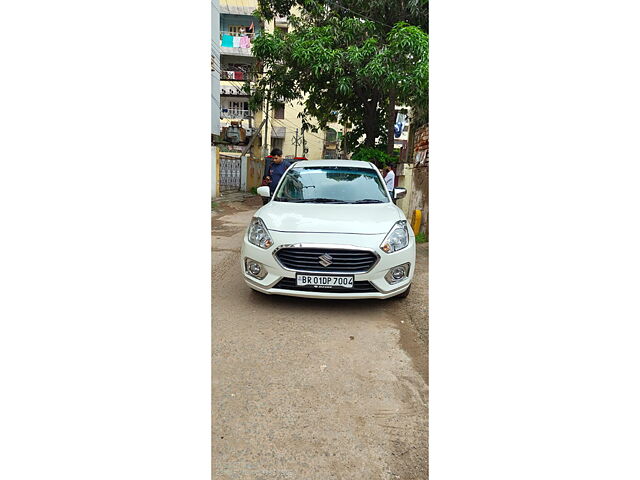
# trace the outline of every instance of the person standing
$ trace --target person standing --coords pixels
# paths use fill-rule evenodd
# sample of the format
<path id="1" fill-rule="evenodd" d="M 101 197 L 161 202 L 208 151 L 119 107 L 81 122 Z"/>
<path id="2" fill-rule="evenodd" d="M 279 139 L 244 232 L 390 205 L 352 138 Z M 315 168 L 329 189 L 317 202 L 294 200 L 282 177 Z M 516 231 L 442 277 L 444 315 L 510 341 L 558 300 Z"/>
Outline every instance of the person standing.
<path id="1" fill-rule="evenodd" d="M 395 174 L 393 170 L 390 166 L 385 166 L 383 171 L 385 172 L 384 179 L 387 190 L 388 190 L 392 200 L 395 204 L 394 192 L 395 188 Z"/>
<path id="2" fill-rule="evenodd" d="M 283 158 L 282 150 L 278 148 L 274 148 L 271 152 L 270 156 L 271 158 L 266 161 L 265 170 L 262 183 L 269 186 L 271 195 L 273 196 L 275 189 L 284 173 L 291 164 L 291 163 Z"/>

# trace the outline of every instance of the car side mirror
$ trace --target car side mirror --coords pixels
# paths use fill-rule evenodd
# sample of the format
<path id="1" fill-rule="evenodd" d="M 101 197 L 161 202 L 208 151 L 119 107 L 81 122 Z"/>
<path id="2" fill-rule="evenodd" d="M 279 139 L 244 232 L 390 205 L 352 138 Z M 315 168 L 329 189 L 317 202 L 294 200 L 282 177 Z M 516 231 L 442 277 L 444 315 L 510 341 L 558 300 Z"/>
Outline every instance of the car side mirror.
<path id="1" fill-rule="evenodd" d="M 265 197 L 269 198 L 271 195 L 269 186 L 261 186 L 257 188 L 257 192 L 261 197 Z"/>
<path id="2" fill-rule="evenodd" d="M 405 197 L 407 192 L 408 191 L 404 188 L 395 188 L 394 191 L 394 198 L 397 199 L 401 199 Z"/>

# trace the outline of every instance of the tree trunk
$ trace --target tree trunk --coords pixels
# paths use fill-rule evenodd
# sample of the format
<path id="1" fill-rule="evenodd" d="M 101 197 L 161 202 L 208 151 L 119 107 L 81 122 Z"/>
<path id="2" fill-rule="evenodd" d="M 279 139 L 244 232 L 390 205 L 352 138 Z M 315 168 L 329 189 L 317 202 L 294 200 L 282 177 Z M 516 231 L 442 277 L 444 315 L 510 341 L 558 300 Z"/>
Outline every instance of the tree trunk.
<path id="1" fill-rule="evenodd" d="M 372 121 L 368 116 L 365 119 L 365 126 L 364 124 L 365 132 L 365 140 L 364 144 L 366 147 L 373 148 L 375 147 L 376 133 L 376 124 L 375 117 Z"/>
<path id="2" fill-rule="evenodd" d="M 378 120 L 377 115 L 377 101 L 375 99 L 371 101 L 366 103 L 365 106 L 364 126 L 365 134 L 365 146 L 370 148 L 374 148 L 377 135 Z"/>
<path id="3" fill-rule="evenodd" d="M 396 103 L 395 92 L 392 90 L 389 97 L 389 101 L 387 111 L 387 147 L 386 152 L 389 156 L 393 154 L 394 146 L 395 142 L 394 129 L 396 115 L 395 114 L 395 105 Z"/>

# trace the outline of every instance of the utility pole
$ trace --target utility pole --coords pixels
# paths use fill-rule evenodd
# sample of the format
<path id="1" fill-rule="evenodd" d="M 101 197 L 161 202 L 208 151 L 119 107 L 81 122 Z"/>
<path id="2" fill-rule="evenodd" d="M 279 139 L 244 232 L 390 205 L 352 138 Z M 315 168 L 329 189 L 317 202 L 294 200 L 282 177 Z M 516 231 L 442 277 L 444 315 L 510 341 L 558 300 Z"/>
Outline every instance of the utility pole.
<path id="1" fill-rule="evenodd" d="M 346 159 L 348 158 L 347 137 L 346 139 L 347 129 L 345 124 L 343 124 L 342 127 L 343 131 L 342 132 L 341 145 L 340 143 L 341 151 L 341 158 Z"/>
<path id="2" fill-rule="evenodd" d="M 307 145 L 304 133 L 304 129 L 302 132 L 302 138 L 303 152 L 303 156 L 306 158 L 308 151 Z"/>
<path id="3" fill-rule="evenodd" d="M 302 138 L 299 138 L 298 131 L 300 129 L 296 128 L 296 131 L 295 136 L 292 140 L 292 143 L 295 147 L 295 152 L 294 157 L 298 157 L 298 147 L 301 143 L 302 142 Z"/>
<path id="4" fill-rule="evenodd" d="M 263 156 L 267 156 L 269 153 L 269 143 L 270 139 L 269 130 L 269 122 L 268 122 L 270 111 L 270 106 L 271 90 L 269 90 L 267 94 L 266 106 L 265 111 L 265 130 L 263 142 Z"/>

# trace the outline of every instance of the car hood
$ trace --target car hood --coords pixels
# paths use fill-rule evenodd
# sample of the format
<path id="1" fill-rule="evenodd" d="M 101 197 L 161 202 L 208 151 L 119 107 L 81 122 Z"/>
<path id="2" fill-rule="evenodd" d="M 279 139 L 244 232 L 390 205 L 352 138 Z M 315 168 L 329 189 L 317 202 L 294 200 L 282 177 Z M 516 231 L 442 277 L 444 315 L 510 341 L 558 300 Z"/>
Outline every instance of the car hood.
<path id="1" fill-rule="evenodd" d="M 276 231 L 291 232 L 326 233 L 369 234 L 387 234 L 395 222 L 405 218 L 401 210 L 391 203 L 381 204 L 301 204 L 272 201 L 258 211 L 256 215 L 262 219 L 268 229 Z"/>

